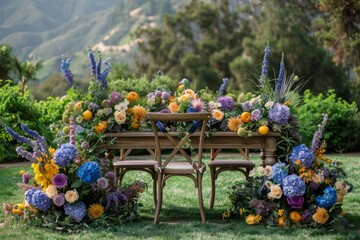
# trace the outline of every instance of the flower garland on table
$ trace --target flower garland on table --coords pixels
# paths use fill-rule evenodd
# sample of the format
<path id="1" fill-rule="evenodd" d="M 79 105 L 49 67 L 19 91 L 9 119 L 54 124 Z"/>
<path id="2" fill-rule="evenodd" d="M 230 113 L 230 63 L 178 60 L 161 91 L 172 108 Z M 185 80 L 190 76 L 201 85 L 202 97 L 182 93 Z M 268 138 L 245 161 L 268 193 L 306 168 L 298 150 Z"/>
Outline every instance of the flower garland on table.
<path id="1" fill-rule="evenodd" d="M 344 180 L 345 176 L 340 162 L 335 162 L 323 156 L 326 147 L 324 143 L 320 145 L 320 141 L 328 119 L 328 115 L 325 115 L 322 123 L 316 133 L 314 134 L 312 147 L 308 148 L 303 143 L 294 147 L 289 159 L 289 163 L 278 162 L 272 166 L 258 167 L 257 174 L 251 173 L 253 179 L 248 182 L 233 186 L 230 198 L 233 208 L 227 211 L 223 215 L 224 219 L 237 216 L 245 219 L 246 223 L 251 225 L 263 222 L 269 225 L 288 226 L 294 226 L 301 225 L 313 227 L 320 226 L 325 226 L 330 227 L 336 224 L 341 224 L 343 219 L 341 206 L 345 195 L 352 190 L 352 185 Z"/>

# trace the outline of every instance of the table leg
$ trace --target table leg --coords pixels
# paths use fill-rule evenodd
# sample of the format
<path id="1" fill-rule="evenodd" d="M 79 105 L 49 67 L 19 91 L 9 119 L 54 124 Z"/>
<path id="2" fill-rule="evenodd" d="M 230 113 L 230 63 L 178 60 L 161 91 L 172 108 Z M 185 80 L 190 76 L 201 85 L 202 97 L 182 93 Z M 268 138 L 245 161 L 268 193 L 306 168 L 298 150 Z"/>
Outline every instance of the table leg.
<path id="1" fill-rule="evenodd" d="M 274 165 L 276 162 L 276 137 L 267 137 L 265 141 L 265 159 L 263 163 L 265 166 L 268 165 Z"/>

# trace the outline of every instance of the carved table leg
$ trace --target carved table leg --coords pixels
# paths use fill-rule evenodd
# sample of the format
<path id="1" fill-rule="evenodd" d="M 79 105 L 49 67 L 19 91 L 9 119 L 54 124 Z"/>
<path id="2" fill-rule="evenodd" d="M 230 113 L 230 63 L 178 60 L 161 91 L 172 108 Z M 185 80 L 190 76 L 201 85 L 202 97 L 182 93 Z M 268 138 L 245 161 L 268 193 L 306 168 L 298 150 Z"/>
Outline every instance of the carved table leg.
<path id="1" fill-rule="evenodd" d="M 276 162 L 276 137 L 267 137 L 265 141 L 265 159 L 264 164 L 267 165 L 274 165 Z"/>

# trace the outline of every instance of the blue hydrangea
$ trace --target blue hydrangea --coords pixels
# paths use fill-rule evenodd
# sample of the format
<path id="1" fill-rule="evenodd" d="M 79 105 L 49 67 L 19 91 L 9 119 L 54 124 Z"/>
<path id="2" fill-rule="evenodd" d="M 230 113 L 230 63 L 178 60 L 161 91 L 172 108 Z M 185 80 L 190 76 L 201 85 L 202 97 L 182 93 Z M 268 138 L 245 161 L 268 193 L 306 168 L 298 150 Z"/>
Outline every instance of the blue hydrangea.
<path id="1" fill-rule="evenodd" d="M 306 188 L 305 182 L 298 176 L 294 174 L 288 176 L 283 179 L 283 194 L 287 197 L 301 196 L 304 195 Z"/>
<path id="2" fill-rule="evenodd" d="M 78 170 L 78 176 L 84 183 L 91 184 L 95 183 L 100 177 L 100 169 L 98 163 L 94 162 L 87 162 L 83 164 L 82 164 Z"/>
<path id="3" fill-rule="evenodd" d="M 276 103 L 269 111 L 269 115 L 268 117 L 270 121 L 279 124 L 286 124 L 288 121 L 290 115 L 290 111 L 289 107 L 286 106 L 279 103 Z"/>
<path id="4" fill-rule="evenodd" d="M 324 195 L 320 196 L 317 196 L 316 201 L 318 206 L 323 208 L 327 208 L 327 209 L 333 206 L 337 201 L 337 197 L 336 190 L 333 188 L 329 186 L 324 190 Z"/>
<path id="5" fill-rule="evenodd" d="M 49 198 L 45 193 L 38 189 L 34 188 L 32 188 L 25 193 L 25 198 L 27 202 L 42 211 L 48 211 L 51 206 L 51 201 Z"/>
<path id="6" fill-rule="evenodd" d="M 298 160 L 300 160 L 300 163 L 304 165 L 309 168 L 310 167 L 311 167 L 314 157 L 314 155 L 311 149 L 307 148 L 305 144 L 301 144 L 294 147 L 292 153 L 289 157 L 293 164 Z"/>
<path id="7" fill-rule="evenodd" d="M 54 155 L 54 162 L 59 166 L 64 167 L 76 158 L 78 153 L 77 149 L 74 145 L 69 143 L 64 143 L 66 144 L 62 144 L 59 149 L 57 149 Z"/>
<path id="8" fill-rule="evenodd" d="M 277 163 L 272 166 L 272 172 L 271 179 L 277 184 L 281 184 L 283 183 L 283 179 L 288 175 L 288 169 L 285 163 Z"/>
<path id="9" fill-rule="evenodd" d="M 74 218 L 76 222 L 81 222 L 84 217 L 85 217 L 87 210 L 86 206 L 84 202 L 83 202 L 80 201 L 73 204 L 67 203 L 64 206 L 65 214 Z"/>

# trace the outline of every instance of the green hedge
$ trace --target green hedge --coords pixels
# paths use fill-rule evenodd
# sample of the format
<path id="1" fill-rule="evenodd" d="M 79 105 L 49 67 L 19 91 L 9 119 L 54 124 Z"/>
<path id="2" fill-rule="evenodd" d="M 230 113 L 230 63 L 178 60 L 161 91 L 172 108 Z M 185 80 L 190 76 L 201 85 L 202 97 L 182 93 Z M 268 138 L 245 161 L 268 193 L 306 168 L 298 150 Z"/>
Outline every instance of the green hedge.
<path id="1" fill-rule="evenodd" d="M 329 120 L 326 126 L 326 129 L 324 133 L 324 138 L 327 144 L 327 150 L 334 152 L 341 152 L 360 151 L 360 117 L 356 103 L 349 103 L 342 99 L 337 97 L 333 90 L 329 90 L 326 95 L 321 94 L 317 95 L 313 95 L 309 90 L 306 90 L 303 97 L 303 105 L 297 109 L 297 117 L 299 121 L 300 132 L 303 142 L 310 146 L 314 134 L 322 120 L 322 114 L 326 112 L 329 116 Z"/>

